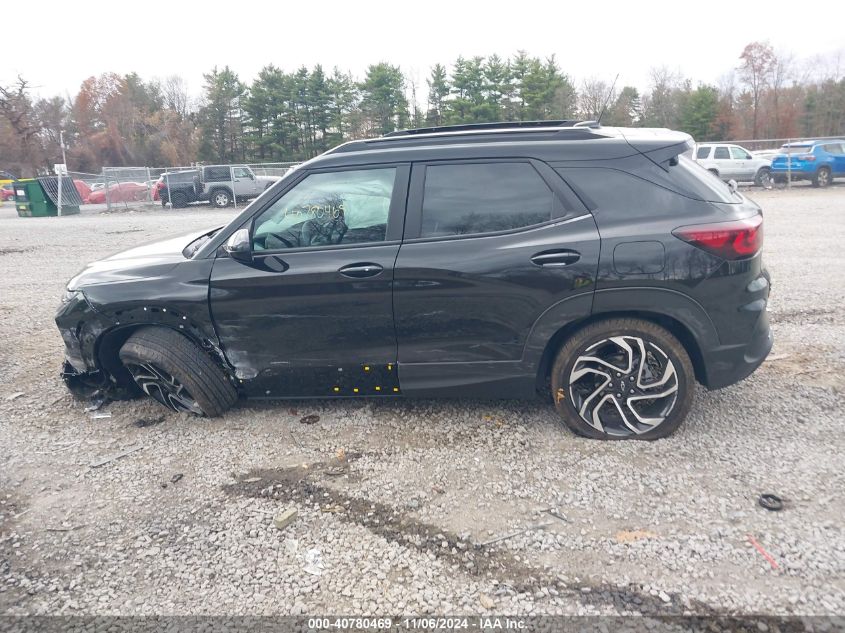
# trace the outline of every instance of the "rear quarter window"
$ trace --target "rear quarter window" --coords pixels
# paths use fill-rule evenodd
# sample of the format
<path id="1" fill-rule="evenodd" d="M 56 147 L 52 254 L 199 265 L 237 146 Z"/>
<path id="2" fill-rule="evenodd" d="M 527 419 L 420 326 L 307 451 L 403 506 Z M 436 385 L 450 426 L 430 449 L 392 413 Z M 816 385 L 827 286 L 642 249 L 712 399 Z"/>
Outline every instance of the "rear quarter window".
<path id="1" fill-rule="evenodd" d="M 558 168 L 558 172 L 589 207 L 598 210 L 604 209 L 625 210 L 632 215 L 638 215 L 640 211 L 647 215 L 676 213 L 682 209 L 686 199 L 707 202 L 736 203 L 740 201 L 739 197 L 731 193 L 727 185 L 694 162 L 684 157 L 680 157 L 677 165 L 668 167 L 668 172 L 657 166 L 652 167 L 646 177 L 611 168 Z"/>
<path id="2" fill-rule="evenodd" d="M 697 149 L 696 158 L 699 159 L 704 159 L 708 158 L 712 147 L 700 147 Z"/>

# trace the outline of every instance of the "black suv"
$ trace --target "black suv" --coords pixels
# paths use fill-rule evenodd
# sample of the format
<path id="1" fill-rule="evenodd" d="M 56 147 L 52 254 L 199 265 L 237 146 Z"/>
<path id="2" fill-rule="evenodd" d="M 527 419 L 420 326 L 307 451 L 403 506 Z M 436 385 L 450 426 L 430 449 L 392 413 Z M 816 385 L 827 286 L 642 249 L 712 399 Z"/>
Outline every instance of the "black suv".
<path id="1" fill-rule="evenodd" d="M 693 147 L 689 135 L 667 130 L 605 128 L 592 123 L 558 121 L 409 130 L 341 145 L 293 170 L 223 228 L 142 246 L 92 264 L 71 281 L 56 320 L 67 346 L 64 376 L 73 390 L 94 386 L 117 395 L 144 392 L 174 410 L 218 416 L 239 399 L 372 396 L 550 398 L 568 427 L 593 438 L 660 438 L 675 430 L 690 409 L 696 380 L 712 390 L 745 379 L 764 359 L 773 345 L 766 310 L 770 282 L 761 262 L 762 216 L 759 207 L 682 155 Z"/>

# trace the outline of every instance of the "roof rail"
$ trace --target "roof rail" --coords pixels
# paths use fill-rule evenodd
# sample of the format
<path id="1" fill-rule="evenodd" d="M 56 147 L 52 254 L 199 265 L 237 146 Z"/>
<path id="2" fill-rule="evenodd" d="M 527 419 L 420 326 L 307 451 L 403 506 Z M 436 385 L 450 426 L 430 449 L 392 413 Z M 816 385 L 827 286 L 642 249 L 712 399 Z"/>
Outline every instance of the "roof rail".
<path id="1" fill-rule="evenodd" d="M 568 119 L 566 120 L 542 120 L 474 123 L 427 127 L 399 130 L 385 134 L 382 138 L 390 137 L 419 135 L 424 134 L 490 130 L 507 129 L 533 128 L 580 127 L 582 123 L 595 123 Z"/>

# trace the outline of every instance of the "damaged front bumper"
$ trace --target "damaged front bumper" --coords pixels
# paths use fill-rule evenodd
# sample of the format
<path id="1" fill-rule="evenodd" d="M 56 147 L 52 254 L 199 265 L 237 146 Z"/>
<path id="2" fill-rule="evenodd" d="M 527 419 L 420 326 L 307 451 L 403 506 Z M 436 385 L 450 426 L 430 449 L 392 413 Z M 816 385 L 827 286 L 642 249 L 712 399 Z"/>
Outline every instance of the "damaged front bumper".
<path id="1" fill-rule="evenodd" d="M 98 336 L 112 324 L 91 306 L 81 291 L 67 291 L 56 314 L 55 320 L 65 345 L 65 356 L 61 376 L 67 386 L 74 396 L 81 398 L 89 398 L 94 392 L 108 386 L 109 379 L 97 365 L 95 343 Z"/>

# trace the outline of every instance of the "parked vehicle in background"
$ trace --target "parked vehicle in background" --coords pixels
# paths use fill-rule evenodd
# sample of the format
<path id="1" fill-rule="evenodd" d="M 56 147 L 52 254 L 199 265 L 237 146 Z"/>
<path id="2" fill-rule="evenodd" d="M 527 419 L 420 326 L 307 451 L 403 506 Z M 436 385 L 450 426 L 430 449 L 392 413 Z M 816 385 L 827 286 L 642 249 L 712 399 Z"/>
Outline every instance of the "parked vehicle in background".
<path id="1" fill-rule="evenodd" d="M 0 186 L 4 186 L 4 185 L 12 183 L 13 181 L 17 179 L 11 172 L 0 170 Z"/>
<path id="2" fill-rule="evenodd" d="M 828 187 L 836 177 L 845 177 L 845 140 L 825 140 L 823 141 L 803 141 L 784 144 L 781 148 L 781 152 L 772 161 L 772 175 L 775 182 L 784 183 L 790 178 L 794 180 L 810 180 L 814 187 Z"/>
<path id="3" fill-rule="evenodd" d="M 153 200 L 161 202 L 162 206 L 169 204 L 174 208 L 182 208 L 193 202 L 200 200 L 201 189 L 199 168 L 179 171 L 163 173 L 153 187 Z"/>
<path id="4" fill-rule="evenodd" d="M 2 185 L 2 188 L 0 188 L 0 201 L 4 201 L 3 202 L 14 199 L 14 192 L 13 185 L 9 183 Z"/>
<path id="5" fill-rule="evenodd" d="M 245 201 L 255 198 L 281 178 L 268 176 L 257 176 L 250 167 L 243 165 L 210 165 L 188 170 L 164 173 L 159 179 L 154 190 L 153 199 L 158 200 L 165 206 L 170 202 L 175 209 L 197 201 L 208 201 L 214 206 L 221 208 L 229 206 L 235 198 Z"/>
<path id="6" fill-rule="evenodd" d="M 696 381 L 714 390 L 744 379 L 762 363 L 773 345 L 767 315 L 769 278 L 762 261 L 763 217 L 759 207 L 682 155 L 692 147 L 690 135 L 661 129 L 605 128 L 593 123 L 546 121 L 455 126 L 404 131 L 343 144 L 293 170 L 228 224 L 134 248 L 90 265 L 70 281 L 56 317 L 66 348 L 65 378 L 70 389 L 91 388 L 132 395 L 144 393 L 172 410 L 219 416 L 239 398 L 420 397 L 546 398 L 572 430 L 587 437 L 656 439 L 673 433 L 693 404 Z"/>
<path id="7" fill-rule="evenodd" d="M 107 189 L 103 188 L 90 192 L 88 199 L 88 204 L 103 204 L 107 202 L 106 191 L 108 191 L 108 203 L 132 202 L 141 201 L 148 199 L 149 193 L 149 189 L 145 184 L 136 182 L 122 182 L 111 184 Z"/>
<path id="8" fill-rule="evenodd" d="M 73 179 L 74 185 L 79 195 L 82 200 L 83 204 L 89 204 L 89 198 L 91 193 L 91 189 L 89 185 L 84 181 L 79 179 Z"/>
<path id="9" fill-rule="evenodd" d="M 771 167 L 771 159 L 755 156 L 743 147 L 734 144 L 716 143 L 702 143 L 697 145 L 694 159 L 703 167 L 724 181 L 734 180 L 738 182 L 752 182 L 759 186 L 767 185 L 770 179 Z"/>

